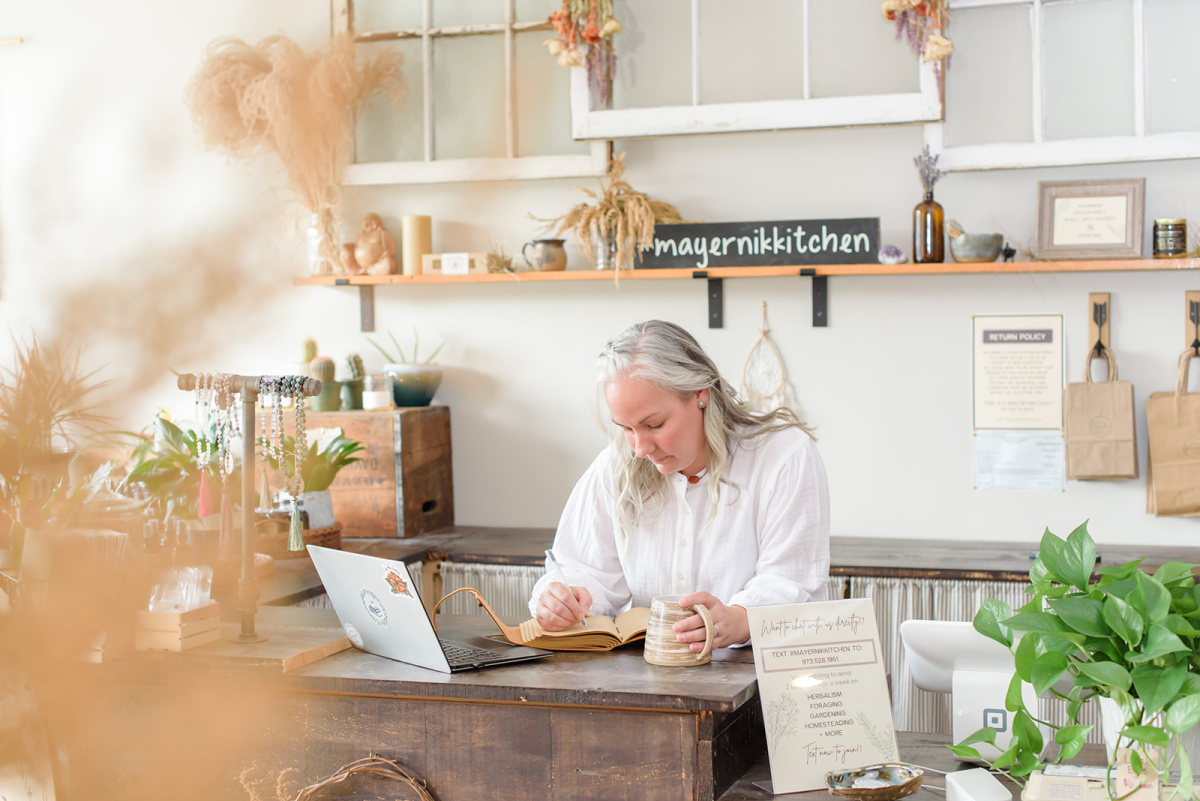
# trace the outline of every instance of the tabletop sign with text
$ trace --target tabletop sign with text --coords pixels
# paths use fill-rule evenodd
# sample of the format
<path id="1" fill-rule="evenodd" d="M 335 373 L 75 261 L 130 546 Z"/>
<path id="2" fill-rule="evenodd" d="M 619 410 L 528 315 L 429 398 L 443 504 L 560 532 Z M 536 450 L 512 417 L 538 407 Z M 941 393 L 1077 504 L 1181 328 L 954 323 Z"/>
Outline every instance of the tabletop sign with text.
<path id="1" fill-rule="evenodd" d="M 777 794 L 824 789 L 827 771 L 845 771 L 899 759 L 874 609 L 870 599 L 843 600 L 747 608 L 757 676 L 767 736 L 773 791 Z"/>
<path id="2" fill-rule="evenodd" d="M 877 263 L 880 244 L 879 218 L 854 218 L 752 222 L 694 223 L 656 225 L 653 247 L 640 251 L 641 259 L 635 261 L 636 268 L 683 268 L 700 270 L 720 267 L 781 266 L 817 264 L 850 264 Z"/>

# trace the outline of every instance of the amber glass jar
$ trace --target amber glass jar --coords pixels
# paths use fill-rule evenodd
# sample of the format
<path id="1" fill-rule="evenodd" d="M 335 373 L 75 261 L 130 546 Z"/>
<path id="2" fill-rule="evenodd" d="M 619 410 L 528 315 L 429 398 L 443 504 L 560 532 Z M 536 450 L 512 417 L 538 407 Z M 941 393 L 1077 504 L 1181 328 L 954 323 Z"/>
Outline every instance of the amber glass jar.
<path id="1" fill-rule="evenodd" d="M 914 208 L 913 227 L 913 263 L 942 263 L 944 259 L 943 207 L 934 200 L 932 190 L 925 193 L 923 201 Z"/>
<path id="2" fill-rule="evenodd" d="M 1153 258 L 1181 258 L 1185 256 L 1187 249 L 1187 219 L 1161 219 L 1154 219 L 1153 232 Z"/>

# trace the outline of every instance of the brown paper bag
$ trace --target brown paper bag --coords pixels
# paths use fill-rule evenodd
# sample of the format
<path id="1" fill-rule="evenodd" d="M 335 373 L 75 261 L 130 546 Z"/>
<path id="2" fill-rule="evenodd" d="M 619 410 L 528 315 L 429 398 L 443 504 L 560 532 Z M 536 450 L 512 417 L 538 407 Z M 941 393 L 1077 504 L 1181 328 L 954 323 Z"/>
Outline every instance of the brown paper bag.
<path id="1" fill-rule="evenodd" d="M 1176 392 L 1158 392 L 1151 394 L 1146 403 L 1149 438 L 1148 510 L 1158 516 L 1200 516 L 1200 393 L 1187 393 L 1188 373 L 1191 358 L 1197 355 L 1190 347 L 1179 356 Z"/>
<path id="2" fill-rule="evenodd" d="M 1098 354 L 1093 348 L 1085 364 L 1085 382 L 1067 384 L 1064 393 L 1064 419 L 1066 454 L 1066 477 L 1070 479 L 1093 480 L 1124 480 L 1139 477 L 1132 383 L 1118 380 L 1115 356 L 1109 348 L 1098 351 L 1106 360 L 1108 367 L 1108 381 L 1092 382 L 1090 364 Z"/>

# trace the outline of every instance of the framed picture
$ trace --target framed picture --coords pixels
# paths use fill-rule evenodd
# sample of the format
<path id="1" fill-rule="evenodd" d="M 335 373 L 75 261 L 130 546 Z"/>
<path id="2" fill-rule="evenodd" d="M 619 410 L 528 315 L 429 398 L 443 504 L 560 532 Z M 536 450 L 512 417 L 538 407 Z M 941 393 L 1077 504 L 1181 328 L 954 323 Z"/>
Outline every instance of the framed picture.
<path id="1" fill-rule="evenodd" d="M 1042 181 L 1038 182 L 1037 237 L 1033 257 L 1043 260 L 1142 259 L 1145 178 L 1127 179 L 1068 181 Z"/>

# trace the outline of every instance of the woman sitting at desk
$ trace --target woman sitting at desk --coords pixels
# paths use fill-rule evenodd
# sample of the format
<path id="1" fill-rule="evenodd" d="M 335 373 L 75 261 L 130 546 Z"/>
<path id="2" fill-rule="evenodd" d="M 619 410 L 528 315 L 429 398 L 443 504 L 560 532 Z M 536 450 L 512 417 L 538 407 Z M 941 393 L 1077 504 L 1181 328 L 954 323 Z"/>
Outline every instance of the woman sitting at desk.
<path id="1" fill-rule="evenodd" d="M 529 608 L 545 630 L 565 630 L 590 613 L 613 615 L 628 606 L 648 606 L 657 595 L 683 595 L 680 605 L 704 604 L 715 623 L 714 648 L 746 643 L 750 636 L 745 607 L 825 599 L 828 570 L 828 491 L 824 468 L 807 425 L 789 408 L 762 414 L 749 413 L 692 335 L 673 323 L 650 321 L 632 326 L 609 343 L 599 358 L 599 378 L 613 423 L 620 431 L 575 485 L 562 515 L 552 547 L 571 587 L 544 576 L 535 585 Z M 695 615 L 675 625 L 678 639 L 699 653 L 706 637 L 702 620 Z"/>

